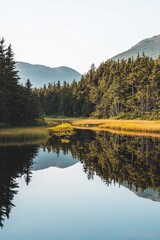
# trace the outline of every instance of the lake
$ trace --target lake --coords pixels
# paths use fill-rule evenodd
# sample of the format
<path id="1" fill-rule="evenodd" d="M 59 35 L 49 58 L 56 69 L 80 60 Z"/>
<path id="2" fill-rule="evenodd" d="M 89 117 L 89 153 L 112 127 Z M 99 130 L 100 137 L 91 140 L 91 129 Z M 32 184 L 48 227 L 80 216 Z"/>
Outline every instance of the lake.
<path id="1" fill-rule="evenodd" d="M 27 141 L 28 144 L 0 143 L 0 240 L 93 240 L 160 240 L 160 139 L 156 138 L 137 136 L 128 136 L 105 132 L 97 132 L 86 130 L 77 130 L 73 136 L 64 138 L 56 137 L 52 137 L 46 141 L 34 144 Z"/>

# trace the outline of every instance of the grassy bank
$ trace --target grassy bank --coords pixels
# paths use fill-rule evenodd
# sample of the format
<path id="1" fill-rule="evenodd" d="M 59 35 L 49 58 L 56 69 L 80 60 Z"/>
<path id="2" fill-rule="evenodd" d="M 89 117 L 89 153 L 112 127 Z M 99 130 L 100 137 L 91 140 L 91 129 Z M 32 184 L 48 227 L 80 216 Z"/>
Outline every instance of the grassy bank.
<path id="1" fill-rule="evenodd" d="M 116 133 L 133 135 L 160 137 L 160 121 L 137 120 L 119 120 L 97 119 L 89 119 L 67 118 L 63 118 L 59 119 L 55 118 L 46 118 L 46 123 L 47 121 L 48 126 L 43 127 L 28 127 L 12 128 L 0 129 L 0 144 L 10 142 L 15 142 L 19 143 L 32 142 L 42 141 L 48 138 L 49 136 L 49 132 L 47 128 L 50 127 L 58 125 L 58 124 L 67 122 L 71 124 L 74 128 L 83 129 L 90 129 L 99 131 L 103 130 L 104 131 L 108 131 Z"/>
<path id="2" fill-rule="evenodd" d="M 48 131 L 46 127 L 22 127 L 18 128 L 12 128 L 0 129 L 0 140 L 1 144 L 3 142 L 21 142 L 34 141 L 46 139 L 48 136 Z"/>
<path id="3" fill-rule="evenodd" d="M 74 128 L 88 129 L 99 130 L 106 130 L 111 132 L 115 132 L 123 134 L 141 135 L 150 136 L 160 136 L 160 121 L 137 120 L 120 120 L 100 119 L 86 119 L 66 118 L 62 119 L 46 118 L 46 121 L 49 121 L 50 125 L 53 126 L 63 122 L 68 122 L 74 126 Z"/>
<path id="4" fill-rule="evenodd" d="M 81 120 L 78 118 L 57 118 L 47 117 L 44 119 L 47 125 L 47 126 L 52 127 L 62 123 L 67 122 L 71 124 L 72 124 L 76 121 Z"/>
<path id="5" fill-rule="evenodd" d="M 147 132 L 156 133 L 160 133 L 160 121 L 156 121 L 140 120 L 109 120 L 101 119 L 103 120 L 92 119 L 94 120 L 88 119 L 84 119 L 82 120 L 78 120 L 73 122 L 73 125 L 77 126 L 94 127 L 101 129 L 105 129 L 122 131 L 126 131 L 141 132 Z"/>

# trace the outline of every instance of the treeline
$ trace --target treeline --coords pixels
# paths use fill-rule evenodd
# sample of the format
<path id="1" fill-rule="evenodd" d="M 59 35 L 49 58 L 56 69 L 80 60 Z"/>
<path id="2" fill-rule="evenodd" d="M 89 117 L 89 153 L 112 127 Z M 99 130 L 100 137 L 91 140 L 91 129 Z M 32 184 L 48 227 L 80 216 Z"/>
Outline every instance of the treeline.
<path id="1" fill-rule="evenodd" d="M 160 56 L 156 61 L 144 55 L 140 56 L 138 55 L 136 59 L 130 58 L 127 60 L 123 60 L 119 61 L 109 60 L 101 64 L 97 69 L 92 65 L 89 71 L 84 75 L 78 83 L 74 81 L 71 85 L 65 82 L 60 86 L 60 82 L 48 85 L 40 89 L 36 89 L 35 91 L 37 95 L 44 114 L 51 115 L 60 115 L 72 117 L 81 117 L 79 116 L 88 117 L 107 118 L 111 117 L 120 118 L 127 118 L 131 119 L 135 118 L 152 119 L 159 119 L 160 115 Z"/>
<path id="2" fill-rule="evenodd" d="M 39 101 L 38 97 L 35 93 L 31 88 L 29 79 L 24 86 L 19 83 L 19 79 L 18 72 L 16 69 L 16 63 L 14 59 L 14 53 L 10 44 L 7 48 L 5 45 L 5 40 L 2 38 L 0 42 L 0 125 L 4 123 L 9 123 L 21 125 L 26 124 L 32 124 L 35 122 L 35 118 L 39 116 L 40 110 Z"/>
<path id="3" fill-rule="evenodd" d="M 88 72 L 82 76 L 79 82 L 74 81 L 70 84 L 66 82 L 62 84 L 59 82 L 50 84 L 39 89 L 32 89 L 32 85 L 28 79 L 25 86 L 19 83 L 19 78 L 11 46 L 5 47 L 4 40 L 3 38 L 0 42 L 0 124 L 3 123 L 30 124 L 35 124 L 35 119 L 44 115 L 75 117 L 117 118 L 136 119 L 134 118 L 149 119 L 160 119 L 160 57 L 155 60 L 144 55 L 140 56 L 138 55 L 136 59 L 130 58 L 126 60 L 117 61 L 113 60 L 108 60 L 96 68 L 92 65 Z"/>

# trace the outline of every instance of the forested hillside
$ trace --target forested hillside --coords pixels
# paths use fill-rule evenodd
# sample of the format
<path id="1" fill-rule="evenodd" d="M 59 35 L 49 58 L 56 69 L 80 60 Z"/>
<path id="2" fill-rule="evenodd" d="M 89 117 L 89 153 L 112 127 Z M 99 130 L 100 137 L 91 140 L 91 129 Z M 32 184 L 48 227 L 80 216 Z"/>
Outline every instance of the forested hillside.
<path id="1" fill-rule="evenodd" d="M 132 118 L 153 119 L 159 119 L 160 115 L 160 58 L 154 60 L 144 55 L 140 57 L 139 54 L 136 59 L 129 58 L 128 60 L 123 60 L 119 61 L 109 60 L 101 64 L 97 69 L 92 65 L 90 69 L 81 79 L 78 83 L 74 82 L 70 85 L 65 82 L 61 87 L 60 82 L 56 84 L 45 86 L 43 88 L 37 89 L 35 91 L 38 97 L 44 113 L 48 115 L 58 115 L 78 117 L 82 116 L 85 117 L 109 118 L 110 117 L 134 119 Z"/>
<path id="2" fill-rule="evenodd" d="M 57 83 L 45 85 L 40 88 L 32 88 L 29 78 L 24 86 L 19 83 L 19 78 L 11 46 L 5 47 L 4 38 L 0 42 L 0 124 L 5 123 L 34 124 L 37 117 L 46 115 L 74 117 L 119 118 L 133 119 L 137 118 L 146 119 L 160 119 L 160 56 L 155 60 L 145 55 L 141 56 L 138 55 L 136 59 L 130 58 L 127 60 L 116 61 L 112 59 L 104 62 L 96 69 L 93 64 L 87 73 L 83 76 L 79 82 L 74 81 L 70 84 L 65 81 L 62 85 L 59 80 Z"/>

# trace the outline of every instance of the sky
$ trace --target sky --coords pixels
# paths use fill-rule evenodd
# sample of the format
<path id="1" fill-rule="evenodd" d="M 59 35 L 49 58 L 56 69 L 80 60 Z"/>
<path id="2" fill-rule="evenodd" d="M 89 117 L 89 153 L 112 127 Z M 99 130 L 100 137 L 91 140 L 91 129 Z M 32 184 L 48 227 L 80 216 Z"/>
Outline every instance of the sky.
<path id="1" fill-rule="evenodd" d="M 151 37 L 160 34 L 160 30 L 158 27 L 160 23 L 160 0 L 0 0 L 0 38 L 4 37 L 6 41 L 6 45 L 11 44 L 15 55 L 15 60 L 27 62 L 34 64 L 40 64 L 52 67 L 65 66 L 73 68 L 82 74 L 88 71 L 93 62 L 97 68 L 100 63 L 128 49 L 143 39 Z"/>

